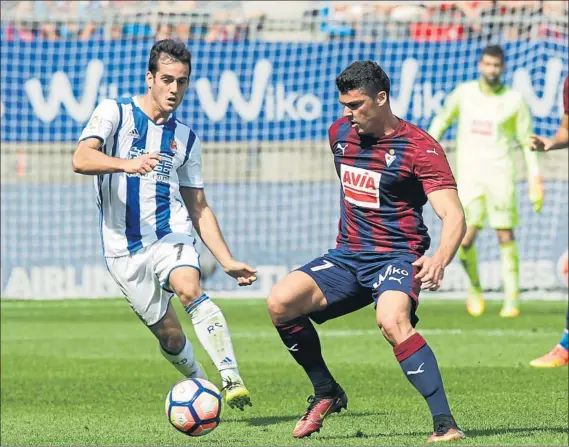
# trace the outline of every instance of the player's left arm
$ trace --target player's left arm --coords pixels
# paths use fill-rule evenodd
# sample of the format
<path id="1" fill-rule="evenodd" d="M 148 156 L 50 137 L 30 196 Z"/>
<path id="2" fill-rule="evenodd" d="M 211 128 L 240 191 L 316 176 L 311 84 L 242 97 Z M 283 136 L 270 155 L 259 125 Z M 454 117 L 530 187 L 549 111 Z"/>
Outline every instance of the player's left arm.
<path id="1" fill-rule="evenodd" d="M 419 268 L 419 273 L 415 276 L 422 281 L 421 288 L 436 291 L 442 284 L 445 267 L 451 262 L 455 255 L 465 234 L 466 230 L 465 218 L 463 208 L 456 189 L 440 189 L 432 192 L 427 196 L 429 201 L 435 212 L 442 221 L 442 229 L 439 246 L 432 257 L 423 256 L 412 264 Z"/>
<path id="2" fill-rule="evenodd" d="M 434 291 L 440 288 L 444 274 L 444 270 L 454 257 L 465 234 L 466 230 L 464 211 L 458 196 L 456 183 L 447 159 L 442 147 L 435 141 L 426 140 L 416 149 L 414 160 L 414 172 L 420 182 L 427 197 L 435 212 L 443 222 L 439 246 L 433 256 L 423 256 L 412 264 L 420 271 L 416 276 L 422 283 L 421 288 Z"/>
<path id="3" fill-rule="evenodd" d="M 537 153 L 531 150 L 532 144 L 532 136 L 533 128 L 531 114 L 528 106 L 525 100 L 521 99 L 516 116 L 515 127 L 515 131 L 516 137 L 522 149 L 528 172 L 529 190 L 529 198 L 533 205 L 535 212 L 540 212 L 543 203 L 544 193 L 543 180 L 540 173 Z"/>
<path id="4" fill-rule="evenodd" d="M 223 236 L 215 214 L 207 202 L 203 188 L 180 187 L 180 192 L 189 214 L 195 229 L 200 238 L 221 265 L 226 273 L 236 279 L 240 286 L 244 286 L 252 284 L 256 279 L 256 269 L 255 269 L 244 263 L 234 259 Z"/>
<path id="5" fill-rule="evenodd" d="M 223 236 L 216 217 L 206 199 L 202 174 L 201 145 L 200 139 L 196 137 L 191 147 L 186 148 L 189 155 L 184 164 L 177 170 L 181 195 L 195 229 L 202 241 L 221 265 L 226 273 L 236 279 L 240 286 L 251 285 L 256 279 L 256 270 L 243 262 L 234 259 Z"/>

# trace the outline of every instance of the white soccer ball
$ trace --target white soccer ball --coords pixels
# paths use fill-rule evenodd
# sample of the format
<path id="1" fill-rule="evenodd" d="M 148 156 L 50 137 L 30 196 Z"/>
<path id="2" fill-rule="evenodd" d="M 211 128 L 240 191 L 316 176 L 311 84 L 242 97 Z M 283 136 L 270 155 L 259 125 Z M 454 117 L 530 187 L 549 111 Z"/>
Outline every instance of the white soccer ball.
<path id="1" fill-rule="evenodd" d="M 220 422 L 220 416 L 222 405 L 221 394 L 215 385 L 208 381 L 203 379 L 191 378 L 193 379 L 184 379 L 175 384 L 169 392 L 165 402 L 165 409 L 169 422 L 179 431 L 189 436 L 202 436 L 214 430 Z"/>

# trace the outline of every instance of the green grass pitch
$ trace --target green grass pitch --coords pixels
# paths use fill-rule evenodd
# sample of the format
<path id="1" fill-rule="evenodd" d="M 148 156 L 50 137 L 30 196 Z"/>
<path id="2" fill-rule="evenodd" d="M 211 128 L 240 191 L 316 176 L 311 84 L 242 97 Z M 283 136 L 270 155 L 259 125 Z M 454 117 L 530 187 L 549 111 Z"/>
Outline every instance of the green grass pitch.
<path id="1" fill-rule="evenodd" d="M 328 418 L 321 432 L 300 441 L 290 436 L 296 421 L 304 411 L 311 389 L 308 379 L 286 351 L 271 324 L 262 300 L 217 300 L 228 320 L 241 371 L 252 394 L 254 406 L 243 412 L 224 408 L 220 427 L 202 438 L 189 438 L 173 430 L 164 414 L 164 399 L 171 385 L 182 377 L 161 357 L 155 340 L 134 315 L 123 299 L 31 302 L 1 301 L 1 445 L 192 445 L 196 446 L 373 445 L 423 445 L 432 430 L 428 407 L 402 373 L 389 345 L 380 337 L 371 307 L 318 327 L 327 364 L 349 396 L 348 411 Z M 463 302 L 424 300 L 419 309 L 419 328 L 436 353 L 454 415 L 468 437 L 462 445 L 568 445 L 568 369 L 537 370 L 527 366 L 529 361 L 557 344 L 563 329 L 567 302 L 524 302 L 520 318 L 506 321 L 498 317 L 499 303 L 489 303 L 485 316 L 476 320 L 466 314 Z M 196 338 L 189 318 L 179 312 L 200 361 L 205 365 L 211 380 L 219 386 L 220 378 Z"/>

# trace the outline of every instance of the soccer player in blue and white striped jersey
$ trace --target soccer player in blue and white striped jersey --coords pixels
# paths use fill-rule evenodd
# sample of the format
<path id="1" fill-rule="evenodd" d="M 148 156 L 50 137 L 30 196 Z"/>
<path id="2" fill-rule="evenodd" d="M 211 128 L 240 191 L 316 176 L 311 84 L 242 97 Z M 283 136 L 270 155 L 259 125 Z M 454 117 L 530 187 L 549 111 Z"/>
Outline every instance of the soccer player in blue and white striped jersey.
<path id="1" fill-rule="evenodd" d="M 191 54 L 181 41 L 168 39 L 157 42 L 151 50 L 146 78 L 147 91 L 144 95 L 115 100 L 107 99 L 99 104 L 81 135 L 73 160 L 73 171 L 87 175 L 94 175 L 104 256 L 109 271 L 123 292 L 132 308 L 158 339 L 163 356 L 187 377 L 204 377 L 205 373 L 195 359 L 192 346 L 186 337 L 170 301 L 175 292 L 190 316 L 199 339 L 221 374 L 228 405 L 242 409 L 251 404 L 250 396 L 239 373 L 226 321 L 218 306 L 211 301 L 201 288 L 199 259 L 191 234 L 192 226 L 226 272 L 242 286 L 251 285 L 256 279 L 256 269 L 234 259 L 223 238 L 216 217 L 206 201 L 202 176 L 200 141 L 192 129 L 177 120 L 174 113 L 182 101 L 189 84 L 191 69 Z"/>

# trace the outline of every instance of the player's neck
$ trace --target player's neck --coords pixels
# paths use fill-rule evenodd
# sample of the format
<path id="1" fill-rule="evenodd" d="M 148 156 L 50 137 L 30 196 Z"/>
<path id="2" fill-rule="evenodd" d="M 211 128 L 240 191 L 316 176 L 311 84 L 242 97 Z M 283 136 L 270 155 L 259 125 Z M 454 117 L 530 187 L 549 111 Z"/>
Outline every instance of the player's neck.
<path id="1" fill-rule="evenodd" d="M 495 84 L 491 84 L 487 82 L 484 78 L 485 77 L 481 77 L 479 81 L 479 85 L 481 90 L 484 94 L 495 94 L 499 92 L 503 87 L 503 83 L 500 81 L 496 82 Z"/>
<path id="2" fill-rule="evenodd" d="M 153 104 L 152 99 L 149 94 L 145 94 L 137 97 L 138 103 L 141 110 L 154 122 L 159 125 L 161 125 L 167 122 L 170 116 L 170 114 L 160 110 Z"/>
<path id="3" fill-rule="evenodd" d="M 390 111 L 384 119 L 380 123 L 379 121 L 376 128 L 372 130 L 371 135 L 375 138 L 381 138 L 394 132 L 401 120 L 398 118 Z"/>

